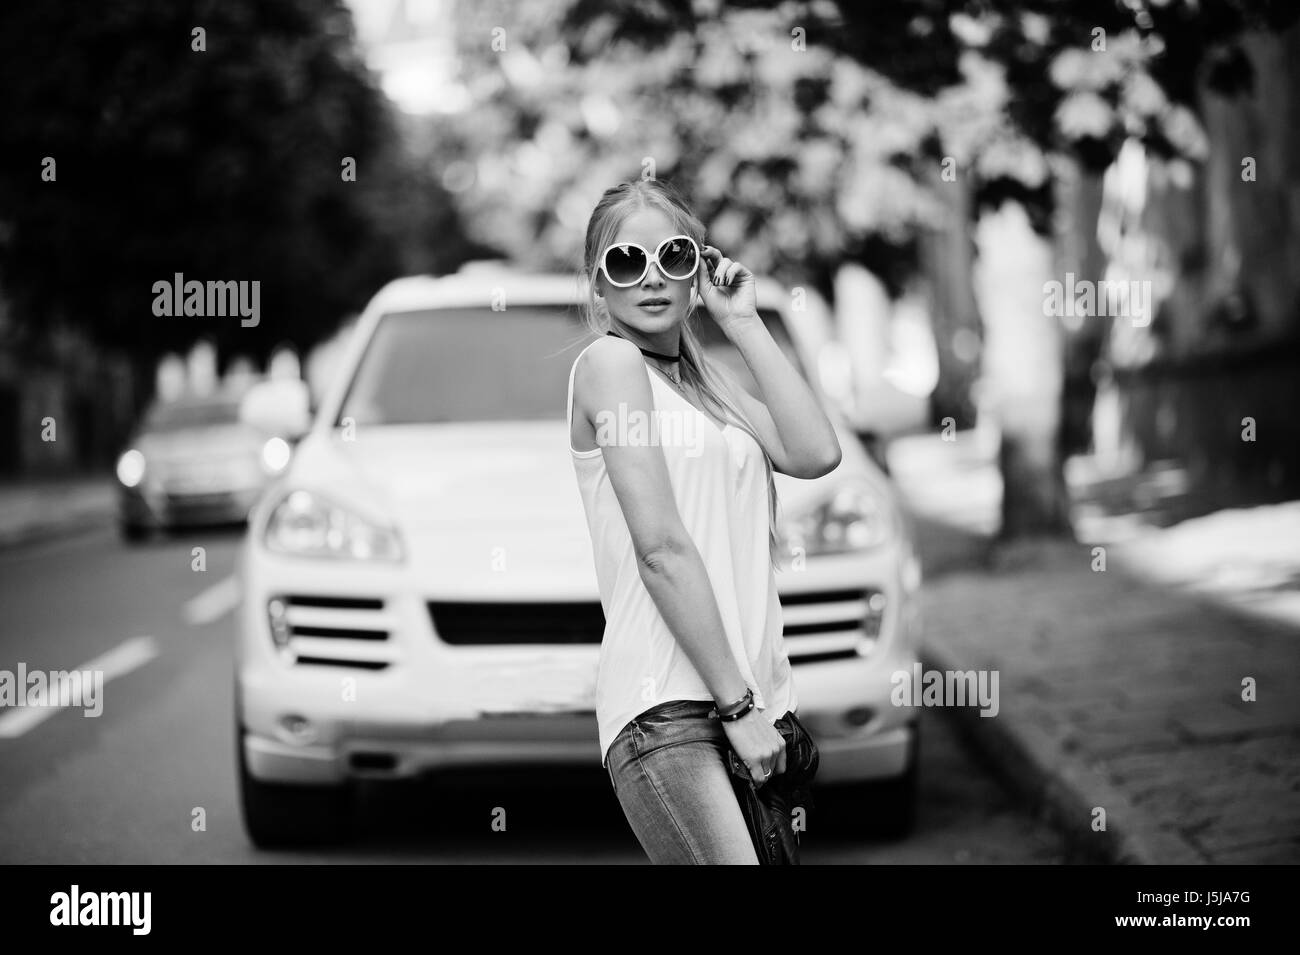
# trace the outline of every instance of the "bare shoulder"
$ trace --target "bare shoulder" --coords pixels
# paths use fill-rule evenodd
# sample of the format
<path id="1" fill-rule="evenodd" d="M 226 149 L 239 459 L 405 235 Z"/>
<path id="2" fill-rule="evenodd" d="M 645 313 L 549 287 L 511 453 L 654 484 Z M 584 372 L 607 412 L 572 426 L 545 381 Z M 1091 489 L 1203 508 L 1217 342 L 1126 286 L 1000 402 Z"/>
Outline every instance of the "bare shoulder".
<path id="1" fill-rule="evenodd" d="M 612 336 L 605 336 L 589 345 L 579 357 L 576 378 L 600 387 L 628 379 L 639 371 L 644 375 L 644 362 L 638 348 L 628 340 Z"/>

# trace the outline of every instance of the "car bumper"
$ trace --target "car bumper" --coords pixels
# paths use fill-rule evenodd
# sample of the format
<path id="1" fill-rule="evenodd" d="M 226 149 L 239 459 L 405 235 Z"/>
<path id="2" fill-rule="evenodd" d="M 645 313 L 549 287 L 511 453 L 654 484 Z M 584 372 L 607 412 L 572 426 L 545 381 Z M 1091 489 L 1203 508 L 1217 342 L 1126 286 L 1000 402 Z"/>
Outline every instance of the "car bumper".
<path id="1" fill-rule="evenodd" d="M 410 778 L 435 770 L 489 766 L 566 765 L 599 767 L 600 754 L 595 717 L 583 678 L 594 682 L 599 645 L 545 646 L 494 645 L 450 646 L 437 637 L 414 570 L 343 562 L 293 560 L 268 553 L 249 537 L 240 553 L 242 593 L 237 671 L 238 714 L 249 772 L 260 781 L 327 785 L 352 778 Z M 869 582 L 885 594 L 888 605 L 869 653 L 798 663 L 794 637 L 785 638 L 794 668 L 798 712 L 822 752 L 817 781 L 828 784 L 899 776 L 907 768 L 918 711 L 892 706 L 890 675 L 915 664 L 920 625 L 916 575 L 902 571 L 911 552 L 810 560 L 798 577 L 799 592 L 837 591 Z M 274 646 L 267 607 L 275 596 L 301 594 L 353 595 L 374 601 L 371 609 L 342 609 L 303 618 L 316 625 L 346 620 L 372 634 L 372 639 L 346 643 L 365 656 L 369 670 L 332 659 L 328 665 L 304 665 L 304 654 L 345 653 L 341 642 L 319 650 L 320 638 L 303 638 L 292 653 Z M 528 698 L 543 685 L 558 687 L 567 683 L 573 692 L 560 691 L 541 705 L 531 705 Z"/>
<path id="2" fill-rule="evenodd" d="M 244 522 L 264 489 L 264 484 L 252 487 L 218 488 L 201 492 L 168 492 L 160 490 L 121 489 L 119 493 L 119 513 L 121 523 L 132 526 L 161 528 L 223 523 Z"/>
<path id="3" fill-rule="evenodd" d="M 328 742 L 294 742 L 284 722 L 267 729 L 267 721 L 252 716 L 251 721 L 264 727 L 262 733 L 250 728 L 242 738 L 249 769 L 261 781 L 326 785 L 352 778 L 413 778 L 435 770 L 491 766 L 561 765 L 598 767 L 599 751 L 594 713 L 494 715 L 423 723 L 308 717 L 300 700 L 294 706 L 286 703 L 270 708 L 289 716 L 309 720 L 315 734 Z M 887 699 L 875 700 L 860 691 L 849 704 L 836 707 L 801 703 L 798 713 L 817 743 L 821 756 L 817 782 L 827 784 L 894 777 L 907 770 L 915 713 L 893 710 Z M 815 682 L 800 679 L 800 694 L 815 695 Z M 874 706 L 878 715 L 865 723 L 860 723 L 862 709 Z"/>

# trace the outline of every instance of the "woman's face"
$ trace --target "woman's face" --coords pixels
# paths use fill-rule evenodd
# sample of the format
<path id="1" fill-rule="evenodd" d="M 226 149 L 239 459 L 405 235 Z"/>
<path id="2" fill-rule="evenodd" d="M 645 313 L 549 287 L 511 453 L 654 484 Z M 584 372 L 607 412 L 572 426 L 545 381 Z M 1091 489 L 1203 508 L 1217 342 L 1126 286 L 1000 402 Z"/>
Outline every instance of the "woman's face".
<path id="1" fill-rule="evenodd" d="M 692 289 L 699 277 L 699 270 L 692 276 L 682 279 L 669 278 L 663 274 L 656 263 L 651 263 L 646 274 L 639 283 L 623 288 L 610 284 L 597 262 L 597 291 L 602 295 L 610 313 L 615 320 L 648 336 L 655 336 L 680 324 L 688 313 L 692 299 Z M 627 218 L 615 235 L 611 244 L 634 242 L 653 253 L 664 240 L 681 232 L 663 212 L 657 209 L 639 209 Z"/>

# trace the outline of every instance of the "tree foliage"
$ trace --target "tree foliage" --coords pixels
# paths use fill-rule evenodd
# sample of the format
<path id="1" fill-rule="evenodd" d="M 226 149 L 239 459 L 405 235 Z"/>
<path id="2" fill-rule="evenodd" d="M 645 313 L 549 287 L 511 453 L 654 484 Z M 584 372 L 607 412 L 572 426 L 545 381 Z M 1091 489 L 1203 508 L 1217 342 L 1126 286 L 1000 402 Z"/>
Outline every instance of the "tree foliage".
<path id="1" fill-rule="evenodd" d="M 1249 67 L 1238 45 L 1245 29 L 1282 27 L 1296 16 L 1290 5 L 1272 0 L 904 0 L 878 5 L 839 0 L 654 0 L 557 0 L 542 4 L 496 1 L 459 4 L 456 16 L 469 85 L 480 104 L 467 124 L 448 135 L 466 158 L 490 154 L 466 200 L 482 233 L 526 258 L 576 262 L 575 229 L 604 186 L 643 172 L 643 158 L 691 194 L 720 244 L 740 245 L 756 267 L 773 272 L 796 271 L 822 280 L 843 260 L 863 261 L 895 288 L 914 265 L 911 242 L 944 198 L 943 163 L 973 182 L 977 206 L 1021 199 L 1040 233 L 1049 231 L 1052 208 L 1051 155 L 1068 150 L 1093 169 L 1105 168 L 1126 138 L 1135 135 L 1158 155 L 1195 160 L 1204 155 L 1204 135 L 1195 113 L 1198 75 L 1225 92 L 1249 86 Z"/>
<path id="2" fill-rule="evenodd" d="M 127 0 L 89 7 L 74 0 L 20 0 L 0 6 L 0 87 L 6 91 L 6 116 L 0 131 L 0 282 L 20 327 L 35 336 L 53 324 L 83 328 L 101 343 L 153 354 L 210 334 L 223 352 L 263 353 L 283 341 L 306 345 L 328 334 L 344 314 L 359 307 L 381 282 L 400 272 L 452 264 L 458 228 L 445 193 L 403 148 L 387 104 L 357 52 L 350 13 L 341 0 Z M 179 273 L 188 279 L 261 281 L 261 323 L 255 328 L 221 318 L 157 318 L 151 310 L 153 284 Z M 356 160 L 356 182 L 344 181 L 344 157 Z M 41 180 L 45 156 L 54 159 L 56 180 Z"/>

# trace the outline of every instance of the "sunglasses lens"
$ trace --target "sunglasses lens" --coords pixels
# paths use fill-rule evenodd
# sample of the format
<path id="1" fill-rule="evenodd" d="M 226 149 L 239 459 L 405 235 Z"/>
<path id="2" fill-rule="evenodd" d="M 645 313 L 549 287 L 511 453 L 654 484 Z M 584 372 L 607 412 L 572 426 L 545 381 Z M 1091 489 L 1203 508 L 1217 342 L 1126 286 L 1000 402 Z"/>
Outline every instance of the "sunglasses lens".
<path id="1" fill-rule="evenodd" d="M 698 257 L 695 245 L 685 238 L 676 237 L 665 241 L 659 248 L 659 263 L 663 272 L 671 278 L 686 278 L 695 270 Z"/>
<path id="2" fill-rule="evenodd" d="M 604 264 L 607 276 L 612 282 L 629 284 L 639 280 L 645 270 L 646 256 L 639 247 L 628 245 L 610 247 L 606 254 Z"/>

